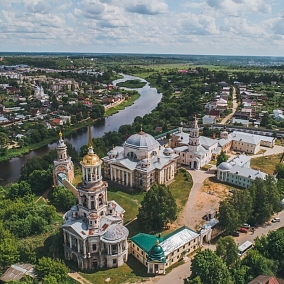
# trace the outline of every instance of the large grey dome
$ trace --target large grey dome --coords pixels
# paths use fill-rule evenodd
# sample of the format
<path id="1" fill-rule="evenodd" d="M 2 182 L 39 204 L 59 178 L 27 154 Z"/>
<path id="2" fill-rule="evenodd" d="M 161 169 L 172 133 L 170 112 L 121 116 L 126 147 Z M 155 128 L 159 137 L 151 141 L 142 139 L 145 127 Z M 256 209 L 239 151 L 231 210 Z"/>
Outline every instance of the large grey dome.
<path id="1" fill-rule="evenodd" d="M 232 169 L 232 165 L 230 163 L 226 162 L 222 162 L 218 167 L 218 169 L 226 171 L 230 171 Z"/>
<path id="2" fill-rule="evenodd" d="M 131 136 L 125 141 L 124 146 L 127 146 L 137 148 L 149 149 L 149 150 L 159 147 L 159 142 L 155 140 L 155 138 L 149 134 L 145 133 L 141 131 L 137 134 L 135 134 Z"/>
<path id="3" fill-rule="evenodd" d="M 102 239 L 106 241 L 113 242 L 122 240 L 127 238 L 129 233 L 128 229 L 124 226 L 120 224 L 113 224 L 109 226 L 106 232 L 103 236 Z"/>

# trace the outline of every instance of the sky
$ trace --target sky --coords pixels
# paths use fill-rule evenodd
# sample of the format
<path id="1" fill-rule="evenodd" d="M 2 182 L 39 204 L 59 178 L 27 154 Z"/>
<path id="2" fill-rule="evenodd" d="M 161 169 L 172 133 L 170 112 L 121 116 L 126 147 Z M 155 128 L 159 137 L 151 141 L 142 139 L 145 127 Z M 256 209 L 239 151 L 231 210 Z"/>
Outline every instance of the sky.
<path id="1" fill-rule="evenodd" d="M 73 52 L 108 53 L 139 53 L 172 54 L 234 55 L 269 56 L 284 56 L 284 0 L 123 0 L 0 0 L 0 52 Z"/>

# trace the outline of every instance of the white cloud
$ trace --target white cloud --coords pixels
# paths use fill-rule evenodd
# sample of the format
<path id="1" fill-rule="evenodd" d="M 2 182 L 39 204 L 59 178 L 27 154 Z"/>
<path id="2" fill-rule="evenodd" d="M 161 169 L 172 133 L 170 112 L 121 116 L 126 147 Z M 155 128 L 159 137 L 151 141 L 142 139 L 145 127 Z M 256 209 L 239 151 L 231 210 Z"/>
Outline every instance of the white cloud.
<path id="1" fill-rule="evenodd" d="M 237 16 L 242 14 L 251 13 L 258 13 L 267 14 L 271 13 L 271 5 L 268 3 L 271 1 L 263 0 L 207 0 L 207 4 L 211 7 L 215 9 L 219 10 L 223 13 L 232 15 Z"/>
<path id="2" fill-rule="evenodd" d="M 134 1 L 126 7 L 126 9 L 128 12 L 141 14 L 152 15 L 159 14 L 163 14 L 168 12 L 168 6 L 165 2 L 157 0 L 153 0 L 151 1 L 140 1 L 137 3 Z"/>

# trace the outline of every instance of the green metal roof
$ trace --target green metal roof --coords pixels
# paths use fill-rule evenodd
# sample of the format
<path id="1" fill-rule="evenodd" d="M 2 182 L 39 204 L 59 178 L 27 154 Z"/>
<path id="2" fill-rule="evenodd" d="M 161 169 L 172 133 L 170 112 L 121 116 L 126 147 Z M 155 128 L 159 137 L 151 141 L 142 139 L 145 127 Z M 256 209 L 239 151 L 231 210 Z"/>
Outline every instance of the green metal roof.
<path id="1" fill-rule="evenodd" d="M 144 251 L 147 253 L 151 250 L 152 247 L 156 244 L 156 240 L 159 240 L 159 243 L 163 241 L 163 238 L 155 237 L 157 236 L 153 235 L 142 233 L 138 233 L 138 234 L 132 237 L 131 240 L 134 243 Z"/>
<path id="2" fill-rule="evenodd" d="M 158 236 L 143 233 L 139 233 L 131 238 L 130 238 L 133 243 L 134 243 L 144 251 L 147 253 L 149 253 L 149 252 L 154 245 L 156 244 L 156 240 L 159 240 L 159 244 L 160 243 L 172 236 L 176 234 L 185 229 L 192 230 L 190 231 L 196 232 L 187 227 L 188 226 L 184 226 L 170 233 L 164 237 L 156 237 Z"/>

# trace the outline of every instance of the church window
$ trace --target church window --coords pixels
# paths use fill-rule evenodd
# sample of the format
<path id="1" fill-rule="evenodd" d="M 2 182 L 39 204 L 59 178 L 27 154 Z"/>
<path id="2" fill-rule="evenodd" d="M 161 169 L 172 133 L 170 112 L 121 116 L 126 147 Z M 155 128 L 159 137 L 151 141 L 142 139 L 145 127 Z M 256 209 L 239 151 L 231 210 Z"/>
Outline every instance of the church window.
<path id="1" fill-rule="evenodd" d="M 95 244 L 92 245 L 92 250 L 95 251 L 97 250 L 97 245 Z"/>
<path id="2" fill-rule="evenodd" d="M 117 260 L 115 259 L 113 259 L 113 263 L 114 265 L 117 264 Z"/>
<path id="3" fill-rule="evenodd" d="M 100 207 L 103 203 L 103 196 L 101 193 L 99 196 L 99 205 Z"/>
<path id="4" fill-rule="evenodd" d="M 109 213 L 112 214 L 112 210 L 109 210 Z"/>

